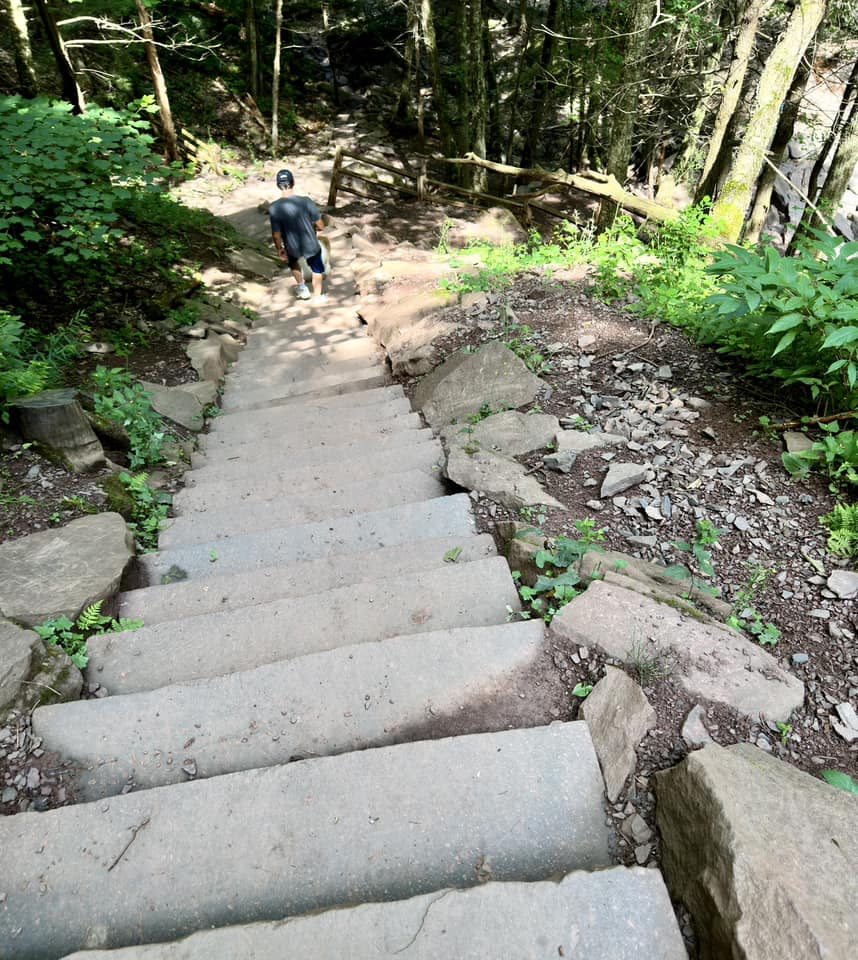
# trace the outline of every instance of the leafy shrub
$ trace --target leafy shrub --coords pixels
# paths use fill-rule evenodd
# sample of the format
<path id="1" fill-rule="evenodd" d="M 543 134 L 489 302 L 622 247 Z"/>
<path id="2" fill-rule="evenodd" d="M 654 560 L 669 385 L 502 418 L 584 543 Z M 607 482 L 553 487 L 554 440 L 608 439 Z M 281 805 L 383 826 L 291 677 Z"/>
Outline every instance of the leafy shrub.
<path id="1" fill-rule="evenodd" d="M 99 600 L 85 608 L 75 622 L 63 615 L 34 628 L 36 633 L 49 644 L 61 647 L 79 669 L 86 668 L 89 659 L 86 653 L 87 637 L 120 631 L 137 629 L 143 625 L 143 620 L 115 619 L 101 614 L 103 601 Z"/>
<path id="2" fill-rule="evenodd" d="M 69 103 L 5 97 L 0 98 L 0 139 L 6 146 L 0 159 L 0 269 L 11 277 L 48 282 L 57 279 L 57 274 L 108 258 L 113 242 L 123 233 L 118 227 L 117 204 L 151 182 L 148 121 L 135 115 L 142 109 L 150 109 L 151 98 L 135 105 L 137 109 L 122 112 L 91 106 L 80 116 L 72 115 Z"/>
<path id="3" fill-rule="evenodd" d="M 129 463 L 132 469 L 145 465 L 164 462 L 163 448 L 165 443 L 174 439 L 163 427 L 162 417 L 153 410 L 151 396 L 128 372 L 121 369 L 98 366 L 93 374 L 95 412 L 99 415 L 120 424 L 128 436 L 130 447 Z"/>
<path id="4" fill-rule="evenodd" d="M 844 430 L 835 422 L 819 425 L 824 435 L 822 439 L 815 441 L 809 449 L 793 453 L 786 452 L 782 454 L 782 462 L 790 474 L 797 479 L 804 479 L 813 468 L 823 469 L 828 475 L 834 488 L 843 483 L 858 484 L 858 432 L 851 430 Z"/>
<path id="5" fill-rule="evenodd" d="M 168 494 L 158 491 L 153 491 L 148 484 L 148 475 L 144 473 L 135 474 L 121 473 L 119 478 L 132 500 L 132 520 L 129 525 L 137 540 L 144 549 L 151 550 L 157 549 L 159 533 L 167 514 L 171 498 Z"/>
<path id="6" fill-rule="evenodd" d="M 751 372 L 803 389 L 823 412 L 832 407 L 851 410 L 858 401 L 858 249 L 858 242 L 842 243 L 820 231 L 813 231 L 812 238 L 802 244 L 796 257 L 784 257 L 770 245 L 760 254 L 733 245 L 709 267 L 709 273 L 719 278 L 721 291 L 709 300 L 715 310 L 702 329 L 703 340 L 717 345 L 720 351 L 741 356 Z"/>

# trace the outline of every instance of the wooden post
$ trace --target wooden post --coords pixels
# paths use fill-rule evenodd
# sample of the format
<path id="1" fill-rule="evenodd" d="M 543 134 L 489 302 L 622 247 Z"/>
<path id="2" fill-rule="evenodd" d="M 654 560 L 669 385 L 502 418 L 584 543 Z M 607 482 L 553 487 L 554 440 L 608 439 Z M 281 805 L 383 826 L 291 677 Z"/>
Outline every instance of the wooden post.
<path id="1" fill-rule="evenodd" d="M 420 161 L 420 172 L 417 179 L 417 192 L 418 200 L 422 201 L 425 200 L 427 184 L 427 164 L 425 158 Z"/>
<path id="2" fill-rule="evenodd" d="M 332 171 L 328 199 L 328 207 L 333 209 L 336 205 L 336 201 L 339 185 L 340 173 L 343 157 L 343 148 L 338 145 L 335 155 Z"/>

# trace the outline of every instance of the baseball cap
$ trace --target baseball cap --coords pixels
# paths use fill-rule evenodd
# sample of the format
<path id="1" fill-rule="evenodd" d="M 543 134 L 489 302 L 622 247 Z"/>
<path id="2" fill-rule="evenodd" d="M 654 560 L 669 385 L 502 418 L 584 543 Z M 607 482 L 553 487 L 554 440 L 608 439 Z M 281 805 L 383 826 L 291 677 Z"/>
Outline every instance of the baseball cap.
<path id="1" fill-rule="evenodd" d="M 284 169 L 278 172 L 276 176 L 276 183 L 279 188 L 290 188 L 294 186 L 294 177 L 290 170 Z"/>

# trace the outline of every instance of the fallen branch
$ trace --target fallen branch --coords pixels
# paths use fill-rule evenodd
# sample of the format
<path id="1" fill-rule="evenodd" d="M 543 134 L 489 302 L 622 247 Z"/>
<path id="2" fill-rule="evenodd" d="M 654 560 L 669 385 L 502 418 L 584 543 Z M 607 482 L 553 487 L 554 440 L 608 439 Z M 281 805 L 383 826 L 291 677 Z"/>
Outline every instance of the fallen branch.
<path id="1" fill-rule="evenodd" d="M 132 844 L 136 838 L 138 833 L 149 824 L 150 820 L 148 816 L 136 826 L 131 828 L 132 832 L 132 836 L 108 868 L 106 868 L 109 873 L 120 861 Z"/>
<path id="2" fill-rule="evenodd" d="M 858 417 L 858 411 L 849 411 L 820 417 L 807 418 L 776 424 L 768 424 L 766 428 L 775 431 L 782 431 L 798 429 L 805 426 L 829 423 Z"/>

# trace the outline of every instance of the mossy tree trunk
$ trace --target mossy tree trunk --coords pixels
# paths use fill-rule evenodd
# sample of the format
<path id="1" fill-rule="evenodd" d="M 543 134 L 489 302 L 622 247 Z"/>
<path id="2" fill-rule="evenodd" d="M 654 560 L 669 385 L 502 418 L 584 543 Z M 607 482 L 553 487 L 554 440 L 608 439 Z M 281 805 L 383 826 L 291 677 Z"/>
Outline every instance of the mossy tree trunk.
<path id="1" fill-rule="evenodd" d="M 751 109 L 746 128 L 713 209 L 713 218 L 718 224 L 723 241 L 734 243 L 740 238 L 766 154 L 771 144 L 783 105 L 802 57 L 821 23 L 826 7 L 826 0 L 798 0 L 785 29 L 765 65 L 759 80 L 755 99 Z"/>
<path id="2" fill-rule="evenodd" d="M 858 163 L 858 97 L 852 103 L 851 110 L 843 130 L 825 182 L 819 196 L 817 206 L 824 210 L 836 211 L 840 204 Z M 811 211 L 808 218 L 810 227 L 823 227 L 822 220 L 817 213 Z"/>
<path id="3" fill-rule="evenodd" d="M 38 94 L 38 84 L 34 64 L 27 25 L 26 13 L 21 0 L 2 0 L 3 19 L 7 21 L 12 39 L 18 82 L 19 93 L 26 98 L 35 98 Z"/>
<path id="4" fill-rule="evenodd" d="M 169 100 L 166 83 L 160 64 L 154 39 L 151 17 L 147 8 L 142 0 L 135 0 L 142 33 L 145 40 L 146 54 L 158 106 L 165 145 L 165 155 L 168 162 L 176 162 L 179 158 L 178 141 Z"/>
<path id="5" fill-rule="evenodd" d="M 275 45 L 272 68 L 271 142 L 272 152 L 275 156 L 279 153 L 279 102 L 281 71 L 282 26 L 283 16 L 283 0 L 276 0 L 275 7 Z M 325 21 L 327 16 L 325 12 Z"/>
<path id="6" fill-rule="evenodd" d="M 46 0 L 35 0 L 36 5 L 61 79 L 63 98 L 72 104 L 73 112 L 79 114 L 83 112 L 85 105 L 83 94 L 77 82 L 76 76 L 61 36 L 52 13 L 48 7 Z"/>

